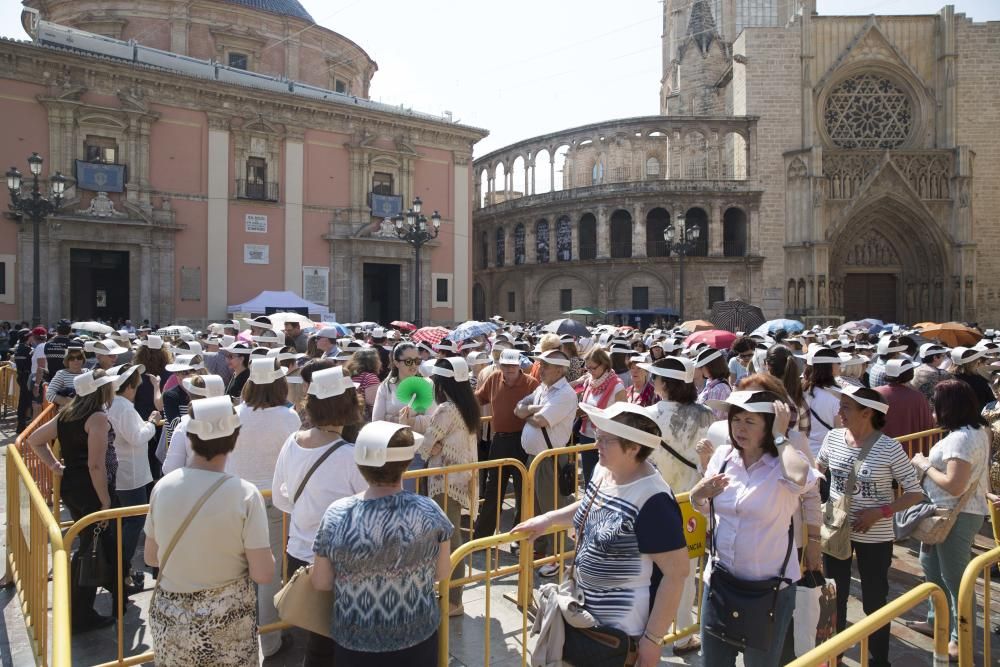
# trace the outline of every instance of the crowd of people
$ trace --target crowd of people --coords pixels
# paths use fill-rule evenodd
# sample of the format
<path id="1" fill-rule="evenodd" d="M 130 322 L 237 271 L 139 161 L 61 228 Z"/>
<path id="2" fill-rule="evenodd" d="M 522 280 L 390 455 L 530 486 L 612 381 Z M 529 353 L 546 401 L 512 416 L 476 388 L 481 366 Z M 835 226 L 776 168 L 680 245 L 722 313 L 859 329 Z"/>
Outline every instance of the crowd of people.
<path id="1" fill-rule="evenodd" d="M 946 538 L 920 548 L 925 577 L 945 589 L 949 609 L 933 609 L 912 629 L 930 634 L 935 613 L 950 614 L 952 653 L 957 654 L 956 597 L 972 546 L 992 503 L 1000 505 L 1000 457 L 993 443 L 1000 344 L 987 335 L 973 347 L 947 348 L 910 330 L 829 329 L 742 335 L 725 348 L 687 342 L 689 331 L 606 326 L 563 333 L 556 327 L 491 320 L 474 335 L 427 339 L 404 328 L 317 326 L 279 315 L 217 323 L 204 332 L 123 328 L 102 336 L 74 330 L 70 322 L 6 332 L 21 390 L 17 429 L 24 429 L 44 399 L 57 406 L 58 415 L 32 432 L 27 443 L 62 481 L 62 501 L 74 520 L 111 507 L 150 504 L 149 515 L 122 521 L 123 579 L 98 583 L 82 573 L 97 544 L 116 554 L 114 527 L 98 523 L 82 532 L 72 559 L 72 630 L 82 634 L 114 623 L 94 608 L 99 587 L 130 598 L 155 579 L 148 622 L 158 665 L 254 664 L 283 650 L 282 632 L 258 635 L 257 627 L 278 620 L 274 599 L 283 577 L 306 567 L 314 589 L 336 592 L 328 633 L 308 632 L 304 665 L 435 665 L 440 614 L 435 585 L 450 569 L 450 554 L 465 541 L 512 528 L 531 537 L 536 561 L 556 554 L 555 528 L 570 529 L 576 549 L 570 576 L 582 602 L 570 615 L 558 587 L 543 584 L 539 590 L 536 657 L 584 665 L 658 664 L 668 629 L 693 624 L 697 583 L 677 494 L 689 493 L 692 507 L 710 519 L 710 555 L 705 569 L 701 632 L 672 644 L 676 656 L 701 651 L 705 665 L 781 665 L 815 647 L 822 587 L 835 581 L 837 631 L 846 626 L 852 564 L 856 558 L 865 613 L 886 605 L 893 541 L 937 509 L 956 514 Z M 565 454 L 538 468 L 530 516 L 521 505 L 524 480 L 511 465 L 403 481 L 405 471 L 511 458 L 526 465 L 552 448 L 596 442 L 564 485 Z M 947 434 L 929 450 L 908 456 L 896 438 L 938 426 Z M 870 641 L 870 665 L 889 665 L 889 626 Z M 464 616 L 462 585 L 450 588 L 447 615 Z M 427 384 L 427 406 L 405 393 L 414 377 Z M 557 576 L 560 565 L 548 561 L 536 568 L 541 579 Z M 512 481 L 515 501 L 510 518 L 499 511 Z M 743 598 L 732 593 L 748 587 L 771 593 Z M 133 566 L 141 536 L 146 568 Z M 48 444 L 59 438 L 58 459 Z"/>

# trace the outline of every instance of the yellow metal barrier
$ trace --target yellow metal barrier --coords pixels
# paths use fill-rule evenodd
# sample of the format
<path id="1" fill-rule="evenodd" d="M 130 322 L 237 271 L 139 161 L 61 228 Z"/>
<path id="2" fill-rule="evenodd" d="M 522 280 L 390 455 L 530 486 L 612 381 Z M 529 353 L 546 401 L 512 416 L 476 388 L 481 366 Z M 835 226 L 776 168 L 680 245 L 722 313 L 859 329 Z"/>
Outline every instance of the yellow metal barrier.
<path id="1" fill-rule="evenodd" d="M 813 667 L 825 662 L 829 665 L 837 664 L 836 657 L 860 642 L 861 646 L 860 665 L 867 665 L 869 660 L 868 651 L 868 637 L 881 628 L 911 609 L 929 599 L 937 609 L 947 609 L 946 596 L 940 587 L 931 583 L 925 583 L 918 586 L 854 624 L 790 663 L 787 667 Z M 935 614 L 934 637 L 934 667 L 942 667 L 948 664 L 949 620 L 947 613 Z"/>
<path id="2" fill-rule="evenodd" d="M 902 446 L 908 457 L 912 458 L 914 454 L 919 452 L 928 456 L 931 447 L 936 443 L 941 440 L 945 433 L 944 429 L 939 428 L 935 428 L 902 436 L 896 439 Z"/>
<path id="3" fill-rule="evenodd" d="M 2 409 L 2 417 L 6 420 L 9 411 L 14 411 L 16 414 L 20 391 L 17 381 L 17 374 L 16 367 L 10 363 L 0 365 L 0 409 Z"/>
<path id="4" fill-rule="evenodd" d="M 34 481 L 32 474 L 17 448 L 8 446 L 6 473 L 6 506 L 8 511 L 6 537 L 7 555 L 7 573 L 4 579 L 16 586 L 33 653 L 41 666 L 70 667 L 70 622 L 68 598 L 69 582 L 68 558 L 59 525 Z M 52 621 L 50 634 L 48 612 L 50 555 L 52 572 Z M 25 505 L 28 513 L 27 536 L 22 513 Z M 51 659 L 48 653 L 51 639 Z"/>
<path id="5" fill-rule="evenodd" d="M 983 607 L 984 611 L 983 628 L 984 632 L 983 665 L 992 665 L 991 656 L 990 618 L 991 604 L 991 581 L 990 570 L 993 564 L 1000 563 L 1000 546 L 972 560 L 966 568 L 961 581 L 958 595 L 956 615 L 958 623 L 959 663 L 962 667 L 971 667 L 976 664 L 974 660 L 974 635 L 976 624 L 976 583 L 981 572 L 984 578 L 983 595 Z M 935 605 L 936 610 L 947 610 L 946 603 L 939 606 Z M 935 612 L 935 619 L 948 614 Z"/>
<path id="6" fill-rule="evenodd" d="M 27 443 L 27 439 L 44 424 L 56 416 L 56 405 L 49 404 L 39 414 L 17 437 L 14 445 L 20 454 L 24 463 L 42 496 L 47 502 L 52 504 L 53 513 L 58 520 L 59 515 L 58 500 L 58 479 L 53 480 L 52 472 L 34 452 Z M 52 451 L 58 459 L 59 452 L 55 447 Z"/>

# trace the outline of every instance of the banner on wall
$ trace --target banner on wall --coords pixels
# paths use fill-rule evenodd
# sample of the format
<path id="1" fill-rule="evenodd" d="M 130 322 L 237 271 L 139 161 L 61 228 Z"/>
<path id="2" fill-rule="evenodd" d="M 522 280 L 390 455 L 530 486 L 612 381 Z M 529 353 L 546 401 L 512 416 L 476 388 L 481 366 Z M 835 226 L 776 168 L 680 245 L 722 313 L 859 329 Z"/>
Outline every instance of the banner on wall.
<path id="1" fill-rule="evenodd" d="M 371 194 L 371 216 L 381 218 L 391 218 L 399 214 L 402 209 L 402 197 L 394 195 L 385 195 Z"/>
<path id="2" fill-rule="evenodd" d="M 96 163 L 75 160 L 77 187 L 84 190 L 120 193 L 124 191 L 126 178 L 125 165 Z"/>
<path id="3" fill-rule="evenodd" d="M 325 306 L 329 306 L 329 267 L 321 266 L 304 266 L 302 270 L 303 272 L 303 298 L 308 301 Z"/>

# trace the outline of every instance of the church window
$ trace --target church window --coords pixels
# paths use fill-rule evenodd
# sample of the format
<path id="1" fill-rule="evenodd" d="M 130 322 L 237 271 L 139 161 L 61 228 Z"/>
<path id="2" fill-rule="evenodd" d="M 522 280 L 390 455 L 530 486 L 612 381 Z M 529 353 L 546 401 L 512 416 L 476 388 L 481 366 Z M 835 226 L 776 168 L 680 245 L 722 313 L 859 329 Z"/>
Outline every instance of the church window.
<path id="1" fill-rule="evenodd" d="M 827 98 L 824 110 L 824 123 L 831 140 L 837 147 L 847 149 L 891 149 L 901 147 L 913 129 L 914 115 L 910 98 L 904 90 L 889 78 L 875 73 L 865 73 L 848 78 L 834 87 Z"/>
<path id="2" fill-rule="evenodd" d="M 646 177 L 658 177 L 660 174 L 660 164 L 656 157 L 649 157 L 646 162 Z"/>
<path id="3" fill-rule="evenodd" d="M 237 69 L 245 70 L 249 69 L 249 59 L 247 54 L 234 52 L 230 52 L 228 55 L 228 59 L 229 67 Z"/>
<path id="4" fill-rule="evenodd" d="M 113 164 L 117 162 L 118 145 L 115 139 L 110 137 L 87 135 L 85 142 L 85 151 L 86 161 Z"/>

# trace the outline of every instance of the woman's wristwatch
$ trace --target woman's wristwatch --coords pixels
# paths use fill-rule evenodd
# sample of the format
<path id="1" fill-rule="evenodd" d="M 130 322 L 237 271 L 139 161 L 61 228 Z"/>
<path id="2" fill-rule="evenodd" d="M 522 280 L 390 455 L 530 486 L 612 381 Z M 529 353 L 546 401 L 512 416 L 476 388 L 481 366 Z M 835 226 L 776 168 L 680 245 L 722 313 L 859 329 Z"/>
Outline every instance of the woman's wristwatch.
<path id="1" fill-rule="evenodd" d="M 787 443 L 786 437 L 782 434 L 779 434 L 775 436 L 774 435 L 773 440 L 775 447 L 779 447 Z"/>

